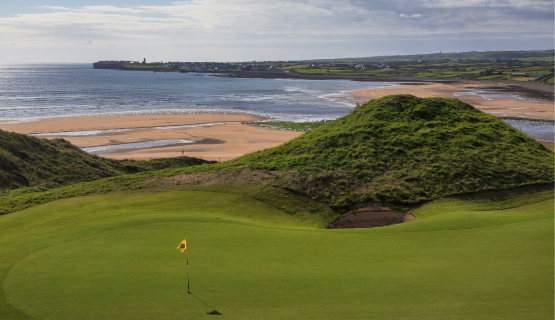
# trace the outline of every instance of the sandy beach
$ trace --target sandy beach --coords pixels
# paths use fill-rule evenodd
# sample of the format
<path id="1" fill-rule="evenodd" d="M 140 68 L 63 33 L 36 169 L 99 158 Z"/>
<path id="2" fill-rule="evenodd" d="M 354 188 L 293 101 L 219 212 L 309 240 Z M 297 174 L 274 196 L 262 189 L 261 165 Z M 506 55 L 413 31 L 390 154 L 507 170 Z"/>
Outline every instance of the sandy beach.
<path id="1" fill-rule="evenodd" d="M 262 120 L 262 118 L 254 115 L 235 113 L 207 113 L 205 114 L 149 114 L 86 116 L 47 118 L 30 121 L 0 121 L 0 129 L 14 132 L 39 135 L 44 138 L 63 138 L 82 148 L 109 145 L 115 145 L 162 140 L 181 140 L 187 143 L 177 141 L 164 146 L 141 148 L 108 148 L 94 153 L 100 156 L 117 159 L 125 159 L 146 160 L 154 158 L 174 157 L 182 155 L 218 161 L 229 160 L 245 154 L 279 145 L 300 135 L 302 132 L 285 131 L 243 124 L 241 122 Z"/>
<path id="2" fill-rule="evenodd" d="M 498 117 L 516 117 L 543 120 L 554 120 L 554 103 L 551 101 L 528 99 L 521 96 L 523 100 L 512 99 L 513 92 L 502 92 L 494 99 L 491 98 L 487 99 L 477 94 L 476 91 L 489 90 L 487 85 L 468 82 L 469 83 L 446 84 L 438 83 L 415 85 L 406 85 L 364 90 L 351 91 L 351 94 L 357 102 L 361 103 L 388 95 L 399 94 L 410 94 L 419 97 L 432 97 L 457 98 L 464 102 L 468 103 L 485 112 Z M 495 84 L 496 88 L 490 90 L 498 90 L 507 86 L 503 84 Z"/>

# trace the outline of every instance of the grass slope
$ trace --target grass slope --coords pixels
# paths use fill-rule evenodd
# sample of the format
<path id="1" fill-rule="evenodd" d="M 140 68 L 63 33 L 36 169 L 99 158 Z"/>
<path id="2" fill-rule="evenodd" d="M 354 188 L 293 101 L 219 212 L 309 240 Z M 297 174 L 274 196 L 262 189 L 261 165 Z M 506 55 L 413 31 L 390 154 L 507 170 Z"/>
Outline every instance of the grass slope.
<path id="1" fill-rule="evenodd" d="M 209 311 L 216 308 L 226 319 L 553 319 L 553 190 L 508 194 L 498 193 L 494 196 L 446 199 L 429 203 L 415 210 L 419 218 L 408 223 L 375 229 L 328 230 L 320 228 L 324 221 L 311 214 L 295 217 L 255 199 L 226 192 L 234 189 L 222 186 L 217 192 L 191 191 L 118 193 L 61 200 L 0 217 L 0 319 L 204 319 Z M 185 256 L 178 253 L 176 246 L 185 236 L 189 241 L 192 297 L 186 293 Z"/>
<path id="2" fill-rule="evenodd" d="M 62 139 L 48 140 L 0 130 L 0 190 L 12 189 L 27 186 L 53 187 L 83 181 L 90 181 L 106 177 L 129 173 L 173 167 L 178 167 L 201 164 L 208 161 L 187 157 L 183 157 L 168 159 L 159 159 L 147 161 L 136 161 L 128 160 L 120 161 L 103 158 L 86 153 L 77 147 Z"/>
<path id="3" fill-rule="evenodd" d="M 330 121 L 295 139 L 277 147 L 250 154 L 223 164 L 224 166 L 247 167 L 253 170 L 262 170 L 280 179 L 276 184 L 307 194 L 316 199 L 324 201 L 337 209 L 348 209 L 372 202 L 406 206 L 450 195 L 494 189 L 505 189 L 518 186 L 553 182 L 553 153 L 536 141 L 498 119 L 456 99 L 430 98 L 419 98 L 408 95 L 397 95 L 374 100 L 356 108 L 350 114 L 335 121 Z"/>

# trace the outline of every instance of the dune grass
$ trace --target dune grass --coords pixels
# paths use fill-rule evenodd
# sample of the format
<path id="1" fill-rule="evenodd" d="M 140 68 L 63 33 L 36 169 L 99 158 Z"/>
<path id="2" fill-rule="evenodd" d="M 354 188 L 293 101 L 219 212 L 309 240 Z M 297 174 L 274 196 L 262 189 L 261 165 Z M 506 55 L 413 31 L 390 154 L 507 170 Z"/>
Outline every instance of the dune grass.
<path id="1" fill-rule="evenodd" d="M 246 124 L 258 126 L 262 126 L 267 127 L 293 131 L 300 131 L 307 132 L 312 130 L 322 125 L 328 121 L 323 120 L 322 121 L 308 122 L 294 122 L 272 121 L 246 122 Z"/>
<path id="2" fill-rule="evenodd" d="M 422 206 L 414 211 L 419 218 L 405 224 L 373 229 L 323 230 L 324 218 L 314 214 L 292 216 L 271 205 L 240 194 L 230 194 L 231 187 L 203 191 L 135 192 L 88 196 L 52 202 L 0 217 L 0 319 L 204 319 L 213 308 L 223 313 L 223 319 L 553 319 L 553 203 L 552 190 L 501 195 L 494 200 L 488 197 L 442 199 Z M 185 255 L 178 254 L 176 246 L 186 236 L 189 246 L 192 297 L 186 293 Z"/>
<path id="3" fill-rule="evenodd" d="M 452 195 L 489 190 L 500 190 L 521 186 L 553 182 L 554 154 L 538 142 L 500 120 L 456 99 L 434 98 L 419 98 L 409 95 L 394 95 L 373 100 L 356 108 L 349 114 L 334 121 L 327 122 L 302 135 L 279 146 L 252 153 L 220 164 L 224 166 L 246 167 L 276 175 L 276 181 L 286 172 L 286 178 L 279 181 L 282 186 L 295 190 L 327 204 L 338 211 L 347 211 L 373 203 L 404 207 Z"/>
<path id="4" fill-rule="evenodd" d="M 0 192 L 23 187 L 53 188 L 84 181 L 92 181 L 107 177 L 117 176 L 125 174 L 198 165 L 212 162 L 189 157 L 181 157 L 146 160 L 116 160 L 99 157 L 88 153 L 62 139 L 49 140 L 12 132 L 0 131 Z M 0 214 L 4 211 L 0 208 Z"/>

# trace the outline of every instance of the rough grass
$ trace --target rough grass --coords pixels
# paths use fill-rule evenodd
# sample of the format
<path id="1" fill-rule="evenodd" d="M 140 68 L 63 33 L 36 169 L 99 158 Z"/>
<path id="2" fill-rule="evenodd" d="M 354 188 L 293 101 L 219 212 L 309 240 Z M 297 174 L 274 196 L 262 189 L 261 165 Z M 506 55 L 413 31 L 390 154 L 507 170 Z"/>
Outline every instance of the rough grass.
<path id="1" fill-rule="evenodd" d="M 346 210 L 372 202 L 401 206 L 408 206 L 446 196 L 495 189 L 506 189 L 518 186 L 553 182 L 553 153 L 538 142 L 500 120 L 456 99 L 430 98 L 423 99 L 407 95 L 397 95 L 374 100 L 357 108 L 348 115 L 337 120 L 328 122 L 301 136 L 280 146 L 247 155 L 220 165 L 220 167 L 245 167 L 275 175 L 278 184 L 327 203 L 338 210 Z"/>
<path id="2" fill-rule="evenodd" d="M 225 192 L 233 188 L 222 186 L 218 192 L 194 191 L 120 193 L 61 200 L 0 217 L 0 319 L 204 319 L 214 308 L 230 319 L 553 319 L 553 200 L 546 191 L 506 194 L 498 194 L 497 198 L 449 199 L 429 203 L 415 210 L 418 218 L 408 223 L 375 229 L 331 230 L 321 229 L 322 221 L 315 215 L 293 216 L 252 198 Z M 185 256 L 178 253 L 176 246 L 184 238 L 188 239 L 192 297 L 186 293 Z"/>
<path id="3" fill-rule="evenodd" d="M 0 191 L 30 186 L 50 188 L 82 181 L 90 181 L 111 176 L 167 168 L 171 168 L 202 164 L 209 161 L 187 157 L 180 157 L 168 159 L 158 159 L 147 161 L 124 160 L 120 161 L 103 158 L 86 153 L 77 147 L 62 139 L 48 140 L 0 130 Z"/>
<path id="4" fill-rule="evenodd" d="M 275 128 L 284 130 L 299 131 L 307 132 L 312 130 L 327 122 L 327 121 L 303 122 L 294 122 L 272 121 L 261 121 L 259 122 L 246 122 L 246 124 Z"/>

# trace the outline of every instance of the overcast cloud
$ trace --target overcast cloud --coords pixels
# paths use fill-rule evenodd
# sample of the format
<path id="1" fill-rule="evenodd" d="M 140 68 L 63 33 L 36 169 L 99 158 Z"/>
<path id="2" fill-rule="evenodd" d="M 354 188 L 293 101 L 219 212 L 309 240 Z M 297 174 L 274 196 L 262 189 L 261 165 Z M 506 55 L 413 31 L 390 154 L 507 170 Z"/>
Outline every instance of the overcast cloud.
<path id="1" fill-rule="evenodd" d="M 227 0 L 153 1 L 149 4 L 142 0 L 139 5 L 125 5 L 126 1 L 88 1 L 88 6 L 69 5 L 54 1 L 32 6 L 22 4 L 19 8 L 12 4 L 9 13 L 0 15 L 0 63 L 25 62 L 85 62 L 106 59 L 140 59 L 144 56 L 149 60 L 215 61 L 273 60 L 369 56 L 376 55 L 463 51 L 553 49 L 554 2 L 543 0 L 444 0 L 307 0 L 303 1 Z"/>

